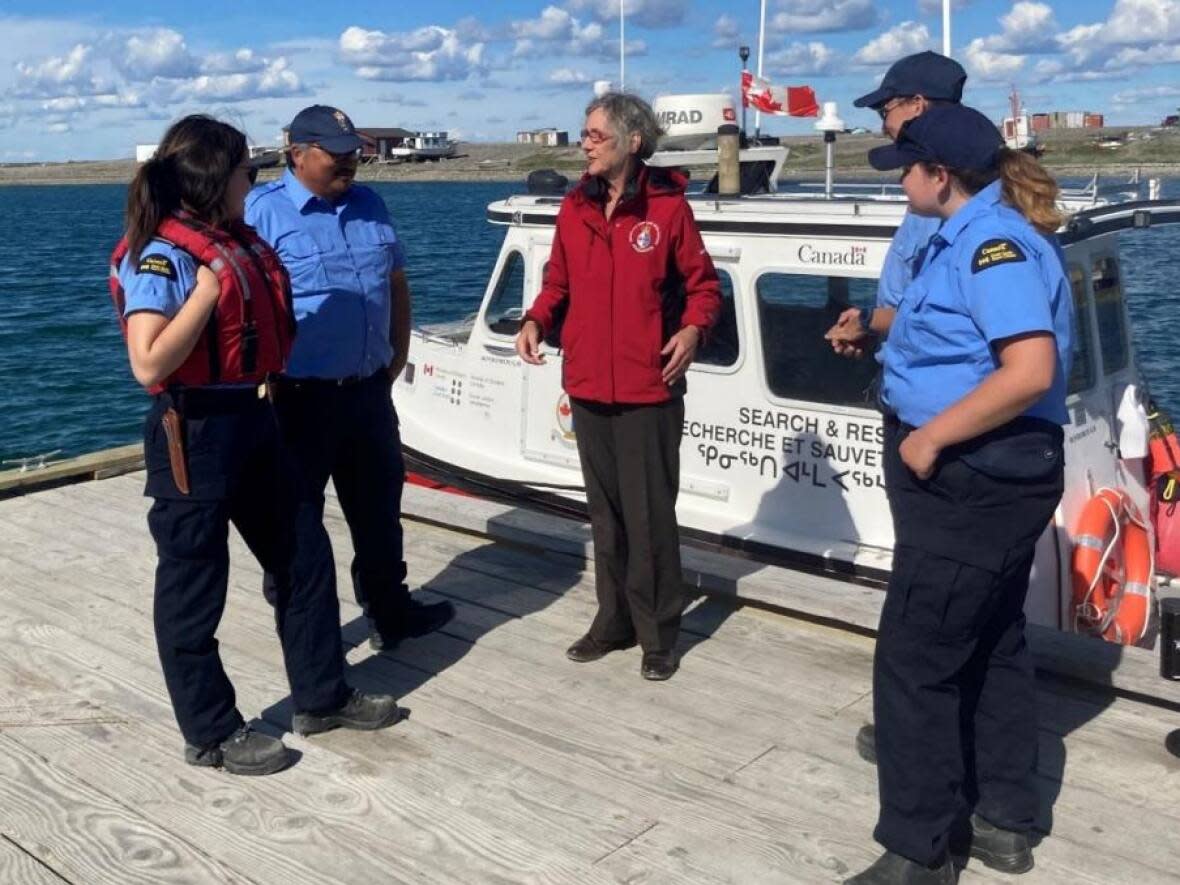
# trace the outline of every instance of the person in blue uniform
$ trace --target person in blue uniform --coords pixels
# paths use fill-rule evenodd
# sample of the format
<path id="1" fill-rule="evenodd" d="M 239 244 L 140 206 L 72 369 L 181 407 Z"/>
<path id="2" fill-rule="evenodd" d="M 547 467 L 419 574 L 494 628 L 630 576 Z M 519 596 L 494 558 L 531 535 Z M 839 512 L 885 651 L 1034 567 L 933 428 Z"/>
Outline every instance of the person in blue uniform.
<path id="1" fill-rule="evenodd" d="M 854 100 L 855 107 L 868 107 L 880 115 L 884 134 L 896 141 L 902 126 L 932 107 L 960 103 L 967 76 L 965 70 L 954 60 L 931 51 L 924 51 L 901 58 L 889 68 L 877 89 Z M 842 355 L 861 357 L 874 333 L 886 329 L 903 293 L 914 276 L 923 251 L 941 223 L 940 219 L 907 211 L 892 240 L 881 269 L 875 307 L 878 312 L 849 308 L 841 314 L 838 323 L 859 330 L 862 334 L 849 343 L 839 338 L 833 341 L 833 348 Z"/>
<path id="2" fill-rule="evenodd" d="M 425 604 L 412 599 L 408 590 L 400 519 L 405 470 L 391 387 L 407 361 L 410 326 L 410 291 L 406 280 L 404 251 L 380 195 L 354 183 L 362 142 L 349 118 L 338 109 L 316 104 L 299 112 L 290 124 L 286 172 L 278 181 L 255 188 L 246 201 L 246 219 L 279 254 L 291 275 L 298 332 L 287 370 L 277 387 L 277 405 L 284 434 L 307 480 L 297 519 L 298 557 L 318 561 L 332 555 L 323 522 L 324 490 L 331 477 L 350 531 L 355 554 L 351 568 L 355 598 L 368 621 L 370 644 L 376 651 L 393 647 L 404 637 L 424 635 L 443 626 L 455 613 L 450 602 Z"/>
<path id="3" fill-rule="evenodd" d="M 126 234 L 112 257 L 111 291 L 125 332 L 132 373 L 154 396 L 145 423 L 146 494 L 154 499 L 147 520 L 158 553 L 154 601 L 154 628 L 165 681 L 185 744 L 185 760 L 192 765 L 221 767 L 234 774 L 265 775 L 286 767 L 292 758 L 280 739 L 252 730 L 236 707 L 234 690 L 220 659 L 215 633 L 226 603 L 228 572 L 227 528 L 232 522 L 262 566 L 277 576 L 273 602 L 295 714 L 292 727 L 307 735 L 339 726 L 370 729 L 392 724 L 401 716 L 394 697 L 351 692 L 344 679 L 338 603 L 332 583 L 323 580 L 323 570 L 301 572 L 292 568 L 294 538 L 291 495 L 298 477 L 283 448 L 266 389 L 267 377 L 282 370 L 294 331 L 286 275 L 275 254 L 242 222 L 243 202 L 256 174 L 242 132 L 207 116 L 183 117 L 167 131 L 155 156 L 138 169 L 128 195 Z"/>
<path id="4" fill-rule="evenodd" d="M 899 169 L 912 212 L 942 220 L 897 308 L 882 348 L 886 488 L 895 524 L 894 562 L 881 617 L 874 666 L 874 709 L 881 809 L 874 836 L 887 852 L 867 870 L 848 880 L 852 885 L 954 883 L 951 853 L 968 853 L 993 868 L 1017 874 L 1033 867 L 1028 838 L 1037 806 L 1034 775 L 1038 737 L 1032 661 L 1025 641 L 1023 608 L 1037 540 L 1048 524 L 1063 492 L 1062 430 L 1071 345 L 1071 302 L 1060 251 L 1051 234 L 1060 224 L 1055 184 L 1031 155 L 1005 149 L 995 125 L 971 107 L 949 105 L 930 109 L 904 126 L 896 143 L 869 152 L 875 169 Z M 952 826 L 970 810 L 961 844 L 951 845 Z"/>

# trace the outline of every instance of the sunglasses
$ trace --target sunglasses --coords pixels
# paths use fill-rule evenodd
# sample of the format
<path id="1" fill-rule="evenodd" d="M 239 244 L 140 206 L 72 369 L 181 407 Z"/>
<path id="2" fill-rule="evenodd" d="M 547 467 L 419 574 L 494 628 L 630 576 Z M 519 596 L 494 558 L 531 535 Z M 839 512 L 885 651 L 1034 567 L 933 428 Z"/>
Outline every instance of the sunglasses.
<path id="1" fill-rule="evenodd" d="M 912 96 L 894 97 L 876 110 L 884 122 L 890 112 L 901 105 L 912 100 Z"/>

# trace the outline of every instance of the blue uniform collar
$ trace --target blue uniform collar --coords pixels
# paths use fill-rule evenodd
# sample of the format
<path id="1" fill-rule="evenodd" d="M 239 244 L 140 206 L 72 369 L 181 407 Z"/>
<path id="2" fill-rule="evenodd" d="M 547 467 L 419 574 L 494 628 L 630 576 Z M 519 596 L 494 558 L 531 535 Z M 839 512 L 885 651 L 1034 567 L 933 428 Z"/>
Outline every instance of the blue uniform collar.
<path id="1" fill-rule="evenodd" d="M 285 191 L 297 210 L 301 212 L 305 211 L 311 203 L 317 203 L 326 207 L 334 212 L 347 203 L 349 193 L 348 192 L 335 204 L 316 195 L 302 184 L 289 167 L 283 174 L 282 181 Z"/>
<path id="2" fill-rule="evenodd" d="M 956 236 L 968 226 L 972 220 L 985 213 L 1001 199 L 1002 182 L 998 179 L 974 195 L 952 216 L 944 221 L 936 235 L 949 244 L 955 241 Z"/>

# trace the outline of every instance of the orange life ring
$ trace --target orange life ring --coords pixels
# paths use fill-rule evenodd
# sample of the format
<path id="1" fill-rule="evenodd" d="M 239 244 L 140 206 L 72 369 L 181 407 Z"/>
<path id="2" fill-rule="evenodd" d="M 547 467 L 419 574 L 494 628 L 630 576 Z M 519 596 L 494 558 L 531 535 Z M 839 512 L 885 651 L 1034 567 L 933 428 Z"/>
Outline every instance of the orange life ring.
<path id="1" fill-rule="evenodd" d="M 1121 490 L 1102 488 L 1084 507 L 1074 535 L 1072 561 L 1072 587 L 1075 630 L 1101 636 L 1109 641 L 1125 645 L 1135 644 L 1143 638 L 1149 621 L 1154 565 L 1151 534 L 1146 524 L 1127 494 Z"/>

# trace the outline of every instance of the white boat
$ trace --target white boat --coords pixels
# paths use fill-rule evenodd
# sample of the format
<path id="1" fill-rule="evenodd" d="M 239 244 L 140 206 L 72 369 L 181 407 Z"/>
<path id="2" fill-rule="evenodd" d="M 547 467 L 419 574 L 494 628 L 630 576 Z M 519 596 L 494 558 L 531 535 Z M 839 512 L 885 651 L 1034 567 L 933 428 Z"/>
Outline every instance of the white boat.
<path id="1" fill-rule="evenodd" d="M 436 161 L 454 156 L 458 142 L 450 140 L 446 131 L 441 132 L 419 132 L 403 141 L 400 145 L 389 148 L 388 155 L 391 160 L 421 162 L 429 160 Z"/>
<path id="2" fill-rule="evenodd" d="M 882 418 L 871 400 L 876 361 L 840 359 L 822 337 L 844 307 L 873 305 L 881 263 L 907 205 L 898 192 L 879 187 L 836 189 L 832 197 L 809 191 L 734 197 L 691 195 L 690 202 L 725 292 L 723 317 L 688 374 L 678 513 L 685 539 L 732 550 L 765 561 L 872 582 L 884 581 L 891 567 L 894 535 L 882 477 Z M 524 366 L 513 351 L 522 314 L 541 287 L 561 197 L 523 194 L 488 206 L 487 220 L 503 230 L 504 242 L 479 310 L 465 321 L 414 330 L 407 369 L 393 390 L 410 467 L 448 482 L 531 502 L 575 509 L 584 498 L 569 401 L 561 387 L 562 355 L 550 335 L 544 366 Z M 1061 233 L 1078 317 L 1074 367 L 1069 383 L 1065 494 L 1053 522 L 1039 542 L 1027 611 L 1031 621 L 1063 630 L 1073 629 L 1070 568 L 1073 532 L 1084 504 L 1103 486 L 1124 488 L 1145 514 L 1148 505 L 1142 462 L 1120 460 L 1117 409 L 1128 387 L 1142 388 L 1131 341 L 1117 234 L 1127 228 L 1180 222 L 1180 201 L 1142 198 L 1145 190 L 1135 181 L 1119 187 L 1139 198 L 1101 195 L 1099 184 L 1063 196 L 1074 214 Z"/>
<path id="3" fill-rule="evenodd" d="M 1018 91 L 1013 85 L 1009 99 L 1010 103 L 1010 114 L 1003 119 L 1001 129 L 1006 144 L 1010 149 L 1038 152 L 1040 146 L 1036 134 L 1032 128 L 1031 118 L 1022 105 Z"/>

